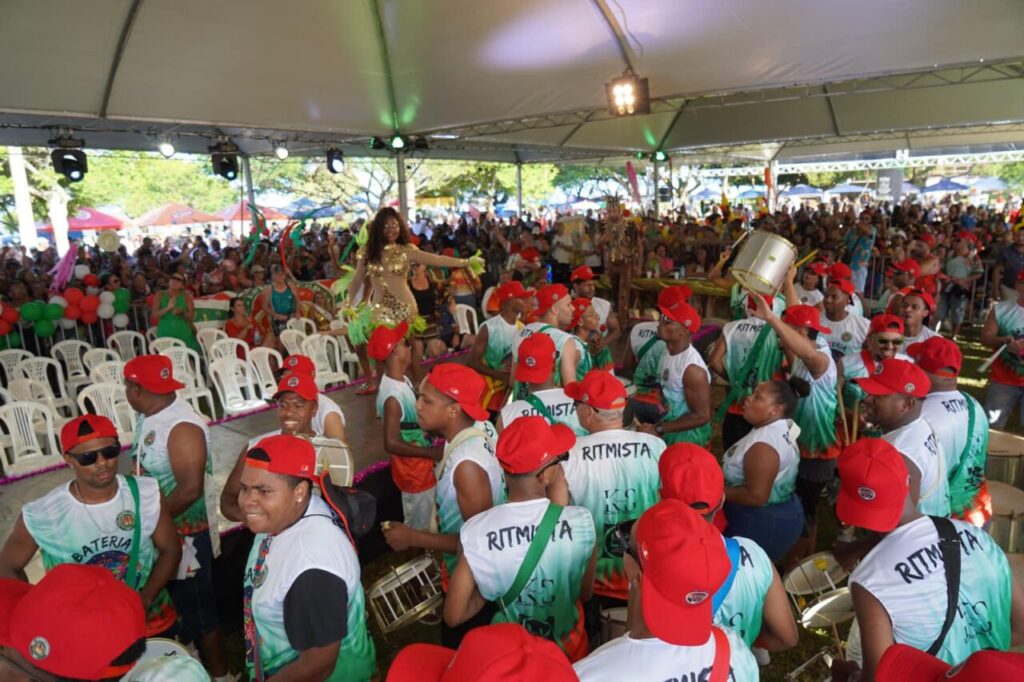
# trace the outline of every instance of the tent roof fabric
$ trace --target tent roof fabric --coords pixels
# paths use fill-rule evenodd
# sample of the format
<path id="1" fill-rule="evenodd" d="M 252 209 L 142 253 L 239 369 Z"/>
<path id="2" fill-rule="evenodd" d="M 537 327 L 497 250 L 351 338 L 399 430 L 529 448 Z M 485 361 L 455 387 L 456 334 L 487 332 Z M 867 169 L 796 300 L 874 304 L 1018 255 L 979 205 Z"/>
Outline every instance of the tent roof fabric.
<path id="1" fill-rule="evenodd" d="M 111 215 L 90 207 L 82 207 L 73 215 L 68 215 L 68 232 L 79 232 L 84 231 L 118 229 L 123 225 L 123 221 Z M 53 229 L 52 225 L 47 223 L 38 227 L 39 231 L 47 232 Z"/>
<path id="2" fill-rule="evenodd" d="M 219 220 L 234 221 L 243 221 L 250 220 L 250 216 L 251 212 L 247 202 L 238 202 L 219 211 Z M 266 220 L 286 220 L 290 217 L 282 212 L 274 208 L 257 205 L 258 210 Z"/>
<path id="3" fill-rule="evenodd" d="M 223 218 L 215 215 L 206 213 L 192 207 L 178 203 L 167 203 L 149 210 L 136 220 L 136 224 L 141 227 L 178 225 L 213 222 L 222 222 Z"/>
<path id="4" fill-rule="evenodd" d="M 803 0 L 719 0 L 600 2 L 584 0 L 528 0 L 482 3 L 477 0 L 309 0 L 283 7 L 275 0 L 95 0 L 35 0 L 5 5 L 0 44 L 6 79 L 0 94 L 0 144 L 43 144 L 61 124 L 74 126 L 92 147 L 153 149 L 155 134 L 172 133 L 179 151 L 202 152 L 220 135 L 229 136 L 247 154 L 267 154 L 283 139 L 295 153 L 318 154 L 336 144 L 350 155 L 366 155 L 370 136 L 427 135 L 433 156 L 510 161 L 575 160 L 662 149 L 678 154 L 751 153 L 760 161 L 785 157 L 792 142 L 800 155 L 953 145 L 988 145 L 1024 142 L 1024 15 L 1017 0 L 877 0 L 808 4 Z M 649 79 L 653 101 L 650 115 L 614 119 L 607 110 L 603 84 L 629 67 Z M 38 40 L 41 27 L 74 26 L 57 41 Z M 887 31 L 865 17 L 884 19 Z M 966 35 L 985 35 L 982 41 L 962 39 Z"/>

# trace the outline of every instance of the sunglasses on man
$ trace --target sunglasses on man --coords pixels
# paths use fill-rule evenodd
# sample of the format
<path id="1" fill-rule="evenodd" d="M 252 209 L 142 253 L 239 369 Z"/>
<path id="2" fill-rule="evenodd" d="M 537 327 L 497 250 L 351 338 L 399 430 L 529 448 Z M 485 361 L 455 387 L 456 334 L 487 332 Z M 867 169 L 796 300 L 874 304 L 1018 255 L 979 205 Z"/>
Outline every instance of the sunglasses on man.
<path id="1" fill-rule="evenodd" d="M 83 453 L 67 453 L 76 460 L 79 465 L 85 467 L 94 465 L 100 456 L 105 460 L 115 459 L 120 456 L 121 446 L 119 442 L 115 442 L 114 444 L 95 450 Z"/>
<path id="2" fill-rule="evenodd" d="M 881 346 L 891 346 L 898 347 L 902 345 L 905 339 L 899 338 L 895 339 L 881 338 L 881 337 L 877 339 L 877 343 Z"/>

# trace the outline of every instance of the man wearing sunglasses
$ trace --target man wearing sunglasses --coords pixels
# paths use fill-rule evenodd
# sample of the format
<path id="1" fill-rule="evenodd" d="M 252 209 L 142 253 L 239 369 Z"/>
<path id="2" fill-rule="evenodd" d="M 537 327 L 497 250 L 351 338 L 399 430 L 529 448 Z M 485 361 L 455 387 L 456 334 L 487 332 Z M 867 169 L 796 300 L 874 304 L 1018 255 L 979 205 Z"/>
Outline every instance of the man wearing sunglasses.
<path id="1" fill-rule="evenodd" d="M 452 627 L 470 619 L 484 606 L 485 600 L 499 603 L 499 618 L 522 624 L 530 633 L 557 642 L 573 662 L 580 659 L 589 651 L 580 605 L 591 598 L 597 557 L 593 517 L 587 509 L 577 506 L 552 507 L 552 530 L 546 535 L 542 552 L 530 570 L 530 548 L 552 504 L 548 499 L 566 498 L 564 480 L 560 466 L 576 439 L 571 430 L 562 424 L 550 424 L 540 415 L 517 418 L 499 435 L 496 452 L 508 489 L 508 502 L 485 510 L 465 522 L 459 533 L 461 551 L 445 602 L 445 620 Z M 521 589 L 512 593 L 518 583 Z"/>
<path id="2" fill-rule="evenodd" d="M 881 362 L 887 358 L 897 358 L 909 361 L 909 357 L 901 352 L 904 344 L 904 324 L 900 317 L 890 314 L 878 314 L 871 319 L 864 350 L 845 356 L 839 361 L 839 373 L 843 381 L 843 395 L 845 406 L 851 410 L 858 403 L 862 402 L 865 394 L 853 379 L 869 376 L 874 373 Z"/>
<path id="3" fill-rule="evenodd" d="M 61 431 L 61 445 L 65 461 L 75 473 L 73 479 L 25 506 L 0 554 L 0 576 L 28 581 L 24 569 L 37 551 L 41 549 L 44 568 L 49 571 L 59 564 L 73 563 L 107 568 L 119 579 L 138 591 L 147 615 L 146 636 L 158 636 L 175 627 L 176 613 L 165 586 L 175 576 L 181 555 L 181 545 L 171 517 L 155 480 L 144 477 L 129 478 L 116 473 L 120 447 L 115 426 L 104 416 L 84 415 L 65 424 Z M 139 545 L 133 547 L 137 532 Z M 136 568 L 129 570 L 134 557 Z"/>

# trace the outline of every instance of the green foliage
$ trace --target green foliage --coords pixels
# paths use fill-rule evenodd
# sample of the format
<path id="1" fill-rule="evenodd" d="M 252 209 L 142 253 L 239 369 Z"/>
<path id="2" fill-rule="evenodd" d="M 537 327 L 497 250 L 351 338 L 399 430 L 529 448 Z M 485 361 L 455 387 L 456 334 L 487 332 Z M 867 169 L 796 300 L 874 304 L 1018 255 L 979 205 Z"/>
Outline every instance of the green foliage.
<path id="1" fill-rule="evenodd" d="M 623 197 L 629 196 L 631 192 L 625 168 L 601 166 L 571 165 L 562 165 L 557 167 L 557 172 L 553 181 L 554 185 L 568 195 L 577 197 L 596 198 L 609 191 Z"/>

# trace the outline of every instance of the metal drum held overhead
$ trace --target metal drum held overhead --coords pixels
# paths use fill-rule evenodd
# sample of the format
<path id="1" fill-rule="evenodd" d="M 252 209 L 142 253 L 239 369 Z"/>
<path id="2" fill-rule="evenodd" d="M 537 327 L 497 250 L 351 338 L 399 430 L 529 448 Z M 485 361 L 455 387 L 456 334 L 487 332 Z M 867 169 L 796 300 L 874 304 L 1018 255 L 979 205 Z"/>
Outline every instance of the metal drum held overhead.
<path id="1" fill-rule="evenodd" d="M 744 288 L 761 295 L 775 295 L 784 283 L 790 267 L 797 261 L 797 249 L 793 244 L 781 236 L 762 230 L 754 230 L 742 242 L 730 270 L 732 277 Z"/>

